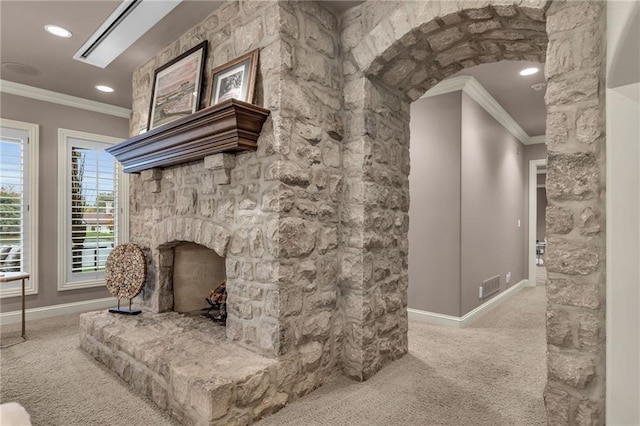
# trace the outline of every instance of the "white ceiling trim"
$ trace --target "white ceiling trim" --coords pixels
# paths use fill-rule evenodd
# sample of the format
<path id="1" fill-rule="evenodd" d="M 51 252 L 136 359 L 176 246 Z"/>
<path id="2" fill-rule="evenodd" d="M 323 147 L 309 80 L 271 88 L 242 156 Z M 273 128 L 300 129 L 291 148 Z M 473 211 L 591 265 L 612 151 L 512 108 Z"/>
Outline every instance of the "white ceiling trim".
<path id="1" fill-rule="evenodd" d="M 545 135 L 530 137 L 521 127 L 474 77 L 470 76 L 460 76 L 453 78 L 444 80 L 425 93 L 421 98 L 427 98 L 441 95 L 457 91 L 463 91 L 475 101 L 510 132 L 510 133 L 525 145 L 531 145 L 545 142 Z"/>
<path id="2" fill-rule="evenodd" d="M 546 142 L 546 135 L 541 135 L 537 136 L 529 137 L 529 141 L 528 145 L 539 144 L 547 143 Z"/>
<path id="3" fill-rule="evenodd" d="M 131 109 L 124 108 L 104 103 L 64 94 L 14 82 L 4 80 L 0 80 L 0 92 L 29 98 L 76 108 L 114 116 L 129 119 L 131 115 Z"/>

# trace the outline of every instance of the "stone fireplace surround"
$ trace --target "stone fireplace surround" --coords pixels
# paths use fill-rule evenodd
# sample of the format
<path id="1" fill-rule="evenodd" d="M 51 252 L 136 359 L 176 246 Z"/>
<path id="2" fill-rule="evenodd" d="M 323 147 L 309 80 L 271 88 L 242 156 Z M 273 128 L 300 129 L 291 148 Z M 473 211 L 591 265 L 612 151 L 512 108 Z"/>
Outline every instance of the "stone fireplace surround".
<path id="1" fill-rule="evenodd" d="M 145 170 L 131 182 L 131 240 L 144 248 L 149 262 L 149 279 L 136 303 L 148 311 L 138 318 L 116 318 L 100 312 L 81 316 L 81 347 L 186 424 L 246 424 L 313 390 L 335 371 L 365 381 L 383 366 L 407 353 L 407 272 L 409 104 L 437 82 L 464 67 L 507 59 L 547 60 L 547 124 L 549 208 L 548 219 L 548 383 L 545 393 L 549 423 L 566 424 L 587 419 L 602 424 L 604 401 L 604 243 L 604 181 L 603 55 L 604 7 L 602 2 L 518 1 L 367 2 L 337 17 L 317 2 L 230 1 L 135 71 L 131 134 L 136 136 L 146 121 L 154 69 L 207 38 L 211 47 L 206 67 L 213 68 L 255 48 L 260 48 L 256 103 L 272 111 L 259 138 L 257 151 L 235 155 L 216 154 L 201 161 L 162 170 Z M 226 263 L 229 315 L 225 338 L 172 312 L 171 280 L 162 271 L 171 267 L 172 257 L 166 248 L 185 240 L 213 249 Z M 583 230 L 577 220 L 587 211 L 598 226 Z"/>

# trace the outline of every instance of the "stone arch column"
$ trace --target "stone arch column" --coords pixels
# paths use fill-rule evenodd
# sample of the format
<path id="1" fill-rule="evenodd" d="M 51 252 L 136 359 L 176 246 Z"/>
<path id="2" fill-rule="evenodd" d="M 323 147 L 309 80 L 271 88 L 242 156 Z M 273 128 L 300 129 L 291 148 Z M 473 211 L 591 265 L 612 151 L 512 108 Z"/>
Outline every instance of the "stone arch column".
<path id="1" fill-rule="evenodd" d="M 591 419 L 596 425 L 603 422 L 604 368 L 604 286 L 603 193 L 604 97 L 602 79 L 604 72 L 604 5 L 600 2 L 466 1 L 458 2 L 368 2 L 344 15 L 341 41 L 345 57 L 344 105 L 346 120 L 344 151 L 345 186 L 342 203 L 341 238 L 345 245 L 342 262 L 341 292 L 344 297 L 344 321 L 343 370 L 350 376 L 365 380 L 390 360 L 407 353 L 407 261 L 409 145 L 409 104 L 432 86 L 461 69 L 482 63 L 511 60 L 546 61 L 548 84 L 546 99 L 548 108 L 547 131 L 549 153 L 548 178 L 550 207 L 547 214 L 549 293 L 547 336 L 549 381 L 545 396 L 550 423 L 566 424 Z"/>

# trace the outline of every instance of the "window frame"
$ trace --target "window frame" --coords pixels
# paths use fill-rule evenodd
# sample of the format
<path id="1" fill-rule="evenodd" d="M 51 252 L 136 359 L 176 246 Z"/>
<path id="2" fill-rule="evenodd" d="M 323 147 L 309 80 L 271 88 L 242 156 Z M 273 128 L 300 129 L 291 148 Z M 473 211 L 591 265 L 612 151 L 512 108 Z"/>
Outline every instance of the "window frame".
<path id="1" fill-rule="evenodd" d="M 115 145 L 124 139 L 67 129 L 58 128 L 58 191 L 62 191 L 58 195 L 58 278 L 57 287 L 58 291 L 64 291 L 105 286 L 104 278 L 80 280 L 71 280 L 68 273 L 68 264 L 71 260 L 69 250 L 68 237 L 70 229 L 70 223 L 69 219 L 71 212 L 69 208 L 71 200 L 70 182 L 68 178 L 71 172 L 71 162 L 68 155 L 71 144 L 71 139 L 87 141 L 87 145 L 99 143 L 100 144 Z M 129 238 L 129 179 L 127 174 L 123 173 L 121 166 L 116 161 L 118 185 L 118 202 L 116 239 L 117 243 L 127 242 Z"/>
<path id="2" fill-rule="evenodd" d="M 27 136 L 26 153 L 24 157 L 27 163 L 27 172 L 23 175 L 23 179 L 27 179 L 28 194 L 26 199 L 28 215 L 26 222 L 28 229 L 27 233 L 28 249 L 26 272 L 30 273 L 30 277 L 25 284 L 25 295 L 33 295 L 38 294 L 38 205 L 38 200 L 39 154 L 39 126 L 38 124 L 0 118 L 0 127 L 26 132 Z M 0 285 L 0 299 L 21 296 L 22 292 L 21 287 L 10 289 L 4 289 Z"/>

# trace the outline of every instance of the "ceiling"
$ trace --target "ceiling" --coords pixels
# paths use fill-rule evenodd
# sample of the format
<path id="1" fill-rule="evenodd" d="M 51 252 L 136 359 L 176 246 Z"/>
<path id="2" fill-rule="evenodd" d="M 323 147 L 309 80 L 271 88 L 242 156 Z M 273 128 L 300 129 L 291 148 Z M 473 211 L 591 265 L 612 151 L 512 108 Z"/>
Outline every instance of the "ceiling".
<path id="1" fill-rule="evenodd" d="M 0 78 L 6 80 L 130 109 L 132 96 L 131 79 L 133 70 L 171 43 L 221 5 L 222 1 L 185 0 L 121 55 L 104 69 L 73 60 L 73 55 L 120 4 L 119 0 L 49 1 L 0 0 L 0 59 L 3 64 L 0 68 Z M 504 62 L 483 65 L 461 71 L 458 75 L 471 75 L 481 83 L 530 136 L 543 135 L 545 119 L 544 91 L 536 92 L 531 89 L 531 84 L 545 81 L 542 72 L 530 77 L 522 77 L 517 74 L 524 63 Z M 55 24 L 69 29 L 73 34 L 73 38 L 65 39 L 52 36 L 44 31 L 45 24 Z M 363 1 L 336 0 L 321 2 L 337 13 L 341 13 Z M 6 63 L 24 64 L 37 69 L 40 75 L 29 75 L 15 71 L 15 67 Z M 99 92 L 94 87 L 99 84 L 111 86 L 116 90 L 112 93 Z"/>
<path id="2" fill-rule="evenodd" d="M 522 61 L 500 61 L 502 62 L 484 64 L 463 70 L 453 76 L 465 75 L 474 77 L 496 100 L 529 136 L 533 137 L 545 134 L 546 110 L 544 99 L 545 89 L 537 91 L 530 87 L 535 83 L 545 83 L 544 70 L 544 64 Z M 539 73 L 529 76 L 520 76 L 519 73 L 523 68 L 534 67 L 539 68 Z"/>

